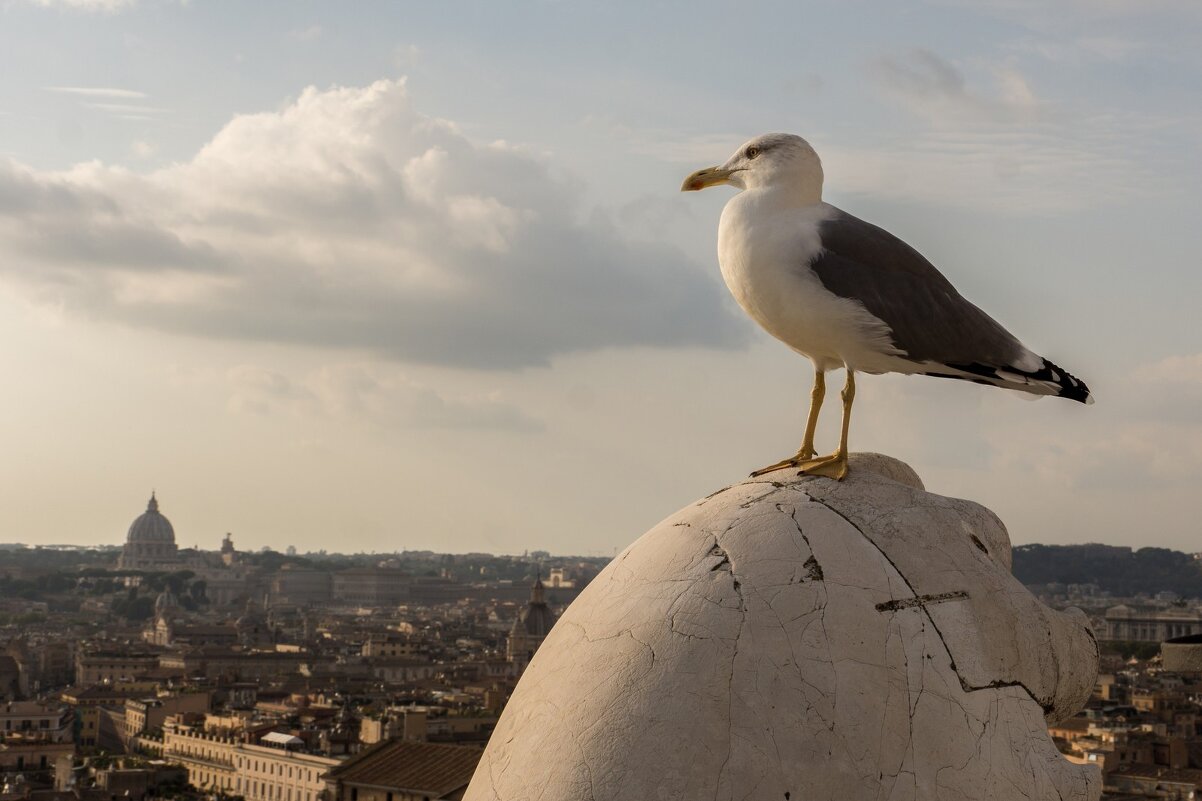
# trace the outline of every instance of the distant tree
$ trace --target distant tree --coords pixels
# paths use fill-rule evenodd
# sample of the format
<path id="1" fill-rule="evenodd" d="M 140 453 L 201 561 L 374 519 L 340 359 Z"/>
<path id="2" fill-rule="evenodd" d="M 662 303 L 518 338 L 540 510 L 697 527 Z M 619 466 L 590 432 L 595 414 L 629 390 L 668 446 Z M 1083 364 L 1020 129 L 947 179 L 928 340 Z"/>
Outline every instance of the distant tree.
<path id="1" fill-rule="evenodd" d="M 1012 553 L 1012 572 L 1023 584 L 1040 585 L 1053 583 L 1070 584 L 1094 584 L 1116 596 L 1152 595 L 1169 590 L 1185 598 L 1202 598 L 1202 567 L 1191 555 L 1169 549 L 1149 547 L 1134 550 L 1130 548 L 1095 544 L 1062 546 L 1033 544 L 1015 547 Z"/>
<path id="2" fill-rule="evenodd" d="M 62 613 L 68 613 L 79 612 L 81 605 L 81 600 L 77 597 L 62 598 L 52 599 L 48 605 L 51 611 Z"/>
<path id="3" fill-rule="evenodd" d="M 166 575 L 163 580 L 164 588 L 169 588 L 172 593 L 178 597 L 184 595 L 186 586 L 191 579 L 195 576 L 195 572 L 188 570 L 180 570 Z"/>
<path id="4" fill-rule="evenodd" d="M 112 604 L 112 611 L 119 616 L 131 622 L 148 620 L 154 614 L 154 600 L 147 596 L 137 596 L 115 599 Z"/>
<path id="5" fill-rule="evenodd" d="M 75 588 L 78 580 L 75 576 L 61 572 L 55 572 L 39 576 L 35 580 L 35 585 L 40 593 L 55 594 L 67 592 Z"/>
<path id="6" fill-rule="evenodd" d="M 41 594 L 34 582 L 24 579 L 13 578 L 6 575 L 0 578 L 0 598 L 18 598 L 26 600 L 39 600 Z"/>
<path id="7" fill-rule="evenodd" d="M 34 612 L 27 612 L 11 616 L 11 622 L 18 626 L 24 626 L 44 623 L 47 619 L 45 614 Z"/>
<path id="8" fill-rule="evenodd" d="M 106 595 L 113 593 L 118 589 L 118 584 L 111 578 L 104 577 L 96 580 L 88 590 L 88 594 L 93 596 Z"/>

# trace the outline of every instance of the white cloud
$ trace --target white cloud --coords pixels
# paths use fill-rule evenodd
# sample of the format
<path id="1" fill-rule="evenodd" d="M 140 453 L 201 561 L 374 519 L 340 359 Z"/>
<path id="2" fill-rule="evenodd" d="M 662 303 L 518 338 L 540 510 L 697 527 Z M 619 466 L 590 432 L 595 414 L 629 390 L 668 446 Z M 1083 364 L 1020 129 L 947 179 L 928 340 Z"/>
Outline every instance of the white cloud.
<path id="1" fill-rule="evenodd" d="M 322 26 L 315 24 L 302 28 L 293 29 L 288 32 L 288 36 L 295 41 L 305 43 L 314 42 L 321 38 L 323 31 Z"/>
<path id="2" fill-rule="evenodd" d="M 1144 17 L 1152 14 L 1162 14 L 1170 16 L 1193 17 L 1202 16 L 1202 5 L 1193 0 L 1061 0 L 1061 2 L 1049 3 L 1044 0 L 938 0 L 942 5 L 968 7 L 975 11 L 986 11 L 1028 25 L 1045 26 L 1053 22 L 1079 27 L 1083 21 L 1094 19 L 1120 19 L 1134 15 Z"/>
<path id="3" fill-rule="evenodd" d="M 398 70 L 403 72 L 413 70 L 420 62 L 422 55 L 422 50 L 416 45 L 411 43 L 409 44 L 398 45 L 393 49 L 392 56 L 394 65 Z"/>
<path id="4" fill-rule="evenodd" d="M 1122 62 L 1147 52 L 1149 48 L 1148 43 L 1117 35 L 1093 35 L 1089 36 L 1026 37 L 1009 44 L 1009 49 L 1020 54 L 1034 54 L 1048 61 L 1075 65 L 1093 62 Z"/>
<path id="5" fill-rule="evenodd" d="M 154 155 L 157 151 L 157 147 L 152 143 L 145 140 L 135 140 L 131 145 L 130 150 L 133 155 L 140 159 L 147 159 Z"/>
<path id="6" fill-rule="evenodd" d="M 41 7 L 66 9 L 76 11 L 114 13 L 131 8 L 137 4 L 138 0 L 27 0 L 33 4 Z"/>
<path id="7" fill-rule="evenodd" d="M 90 97 L 121 99 L 142 99 L 148 97 L 145 93 L 135 90 L 107 87 L 46 87 L 46 91 Z"/>
<path id="8" fill-rule="evenodd" d="M 1202 352 L 1188 355 L 1175 355 L 1162 358 L 1139 369 L 1134 377 L 1138 380 L 1161 386 L 1180 387 L 1189 386 L 1202 388 Z"/>
<path id="9" fill-rule="evenodd" d="M 853 194 L 954 205 L 1010 214 L 1060 213 L 1150 195 L 1158 191 L 1153 179 L 1138 165 L 1113 152 L 1112 144 L 1085 137 L 1075 145 L 1054 134 L 1012 135 L 955 131 L 927 133 L 920 138 L 857 146 L 828 145 L 821 149 L 828 187 L 843 195 Z"/>
<path id="10" fill-rule="evenodd" d="M 1058 212 L 1153 196 L 1166 191 L 1165 183 L 1151 168 L 1162 155 L 1155 150 L 1155 131 L 1165 122 L 1142 115 L 1077 108 L 1042 98 L 1023 74 L 1009 65 L 978 65 L 972 73 L 930 51 L 919 49 L 875 59 L 868 68 L 880 91 L 919 123 L 917 131 L 905 131 L 901 124 L 873 137 L 874 141 L 821 146 L 829 186 L 837 186 L 839 191 L 971 206 L 992 211 L 1039 213 Z"/>
<path id="11" fill-rule="evenodd" d="M 1144 490 L 1194 486 L 1202 470 L 1202 353 L 1168 356 L 1121 372 L 1121 378 L 1097 388 L 1098 404 L 1087 408 L 1072 406 L 1050 409 L 1056 414 L 1033 413 L 1007 426 L 985 424 L 985 433 L 997 458 L 993 466 L 1001 473 L 1015 474 L 1026 469 L 1044 483 L 1068 493 L 1083 490 L 1105 494 L 1120 490 Z"/>
<path id="12" fill-rule="evenodd" d="M 580 214 L 579 189 L 571 180 L 554 177 L 549 164 L 504 144 L 478 146 L 461 135 L 453 124 L 412 110 L 402 81 L 380 81 L 362 88 L 307 89 L 281 111 L 235 116 L 192 160 L 143 174 L 93 161 L 55 174 L 0 161 L 0 240 L 8 279 L 47 301 L 131 325 L 200 335 L 367 349 L 408 360 L 496 368 L 541 364 L 558 354 L 615 346 L 726 346 L 743 342 L 747 329 L 727 308 L 718 282 L 669 248 L 626 242 L 602 216 Z"/>
<path id="13" fill-rule="evenodd" d="M 929 50 L 915 49 L 903 54 L 882 56 L 871 63 L 870 71 L 890 97 L 937 126 L 967 125 L 982 127 L 1034 121 L 1041 116 L 1041 104 L 1024 77 L 1013 69 L 998 67 L 993 70 L 994 90 L 990 92 L 970 88 L 964 72 L 960 68 Z"/>
<path id="14" fill-rule="evenodd" d="M 1032 428 L 992 437 L 992 445 L 996 453 L 995 467 L 999 473 L 1014 474 L 1027 471 L 1048 487 L 1056 488 L 1068 495 L 1084 491 L 1106 494 L 1116 492 L 1196 486 L 1202 467 L 1202 427 L 1167 421 L 1122 421 L 1115 424 L 1112 416 L 1110 426 L 1092 425 L 1088 428 L 1094 436 L 1066 438 L 1052 430 L 1039 437 Z M 1032 441 L 1046 444 L 1039 449 L 1029 446 Z"/>
<path id="15" fill-rule="evenodd" d="M 170 110 L 161 108 L 139 104 L 105 103 L 94 103 L 90 102 L 82 104 L 88 108 L 110 112 L 128 114 L 159 114 L 168 113 Z"/>
<path id="16" fill-rule="evenodd" d="M 331 365 L 309 372 L 296 380 L 278 371 L 254 365 L 240 365 L 229 370 L 226 379 L 231 392 L 228 405 L 233 412 L 272 415 L 291 414 L 301 418 L 322 417 L 392 429 L 399 427 L 458 429 L 495 429 L 527 432 L 541 430 L 541 424 L 516 406 L 503 400 L 497 393 L 450 397 L 410 379 L 397 368 L 376 363 Z"/>

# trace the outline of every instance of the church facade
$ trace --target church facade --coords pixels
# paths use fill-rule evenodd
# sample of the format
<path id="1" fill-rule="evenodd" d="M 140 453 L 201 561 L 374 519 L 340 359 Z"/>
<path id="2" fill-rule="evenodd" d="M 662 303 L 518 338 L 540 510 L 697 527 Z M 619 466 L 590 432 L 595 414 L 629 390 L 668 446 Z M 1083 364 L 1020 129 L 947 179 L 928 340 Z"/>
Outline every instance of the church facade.
<path id="1" fill-rule="evenodd" d="M 507 641 L 507 660 L 517 665 L 519 672 L 525 668 L 558 619 L 548 604 L 545 597 L 545 590 L 541 577 L 537 577 L 531 589 L 530 600 L 512 625 Z"/>

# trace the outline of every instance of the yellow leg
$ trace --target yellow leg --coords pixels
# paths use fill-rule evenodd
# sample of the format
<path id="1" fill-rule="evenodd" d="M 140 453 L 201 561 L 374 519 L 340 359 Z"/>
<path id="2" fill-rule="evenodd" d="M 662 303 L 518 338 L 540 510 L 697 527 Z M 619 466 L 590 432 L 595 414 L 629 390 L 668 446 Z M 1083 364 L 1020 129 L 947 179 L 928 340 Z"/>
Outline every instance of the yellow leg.
<path id="1" fill-rule="evenodd" d="M 812 458 L 815 452 L 814 447 L 814 438 L 820 410 L 825 396 L 825 373 L 816 369 L 814 382 L 811 392 L 811 403 L 802 445 L 798 455 L 805 459 Z"/>
<path id="2" fill-rule="evenodd" d="M 848 368 L 846 382 L 841 394 L 843 407 L 841 434 L 838 449 L 831 455 L 810 460 L 798 465 L 801 474 L 827 477 L 841 480 L 846 477 L 848 470 L 848 438 L 851 410 L 855 395 L 854 371 Z"/>
<path id="3" fill-rule="evenodd" d="M 815 453 L 813 442 L 820 409 L 825 395 L 825 373 L 816 369 L 814 383 L 811 392 L 811 402 L 805 431 L 800 449 L 794 456 L 751 473 L 751 477 L 757 477 L 761 475 L 783 469 L 797 467 L 813 458 Z"/>

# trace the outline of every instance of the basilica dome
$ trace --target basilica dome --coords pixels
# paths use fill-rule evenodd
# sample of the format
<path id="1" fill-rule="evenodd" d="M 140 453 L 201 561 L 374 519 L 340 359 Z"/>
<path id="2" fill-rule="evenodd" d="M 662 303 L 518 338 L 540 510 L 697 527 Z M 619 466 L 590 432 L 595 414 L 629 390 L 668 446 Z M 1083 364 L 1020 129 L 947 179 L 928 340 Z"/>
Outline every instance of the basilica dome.
<path id="1" fill-rule="evenodd" d="M 159 504 L 153 492 L 145 513 L 136 518 L 130 526 L 119 565 L 124 568 L 161 568 L 168 567 L 178 562 L 177 549 L 174 530 L 169 520 L 159 512 Z"/>
<path id="2" fill-rule="evenodd" d="M 156 498 L 153 493 L 146 512 L 135 519 L 128 530 L 127 543 L 142 542 L 175 543 L 175 536 L 173 527 L 169 520 L 159 512 L 159 506 Z"/>

